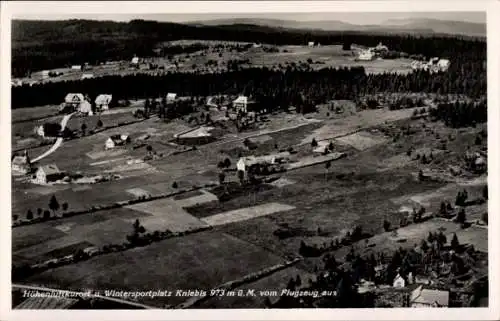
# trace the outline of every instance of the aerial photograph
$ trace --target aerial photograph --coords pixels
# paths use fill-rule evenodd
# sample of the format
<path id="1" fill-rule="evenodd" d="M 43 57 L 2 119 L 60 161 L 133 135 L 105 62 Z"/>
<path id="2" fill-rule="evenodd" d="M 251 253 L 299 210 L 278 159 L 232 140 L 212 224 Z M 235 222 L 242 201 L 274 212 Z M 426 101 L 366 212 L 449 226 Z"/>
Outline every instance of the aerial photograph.
<path id="1" fill-rule="evenodd" d="M 11 21 L 11 279 L 12 309 L 284 309 L 307 308 L 471 308 L 491 306 L 488 282 L 488 169 L 486 12 L 358 12 L 199 14 L 93 14 L 18 16 Z"/>

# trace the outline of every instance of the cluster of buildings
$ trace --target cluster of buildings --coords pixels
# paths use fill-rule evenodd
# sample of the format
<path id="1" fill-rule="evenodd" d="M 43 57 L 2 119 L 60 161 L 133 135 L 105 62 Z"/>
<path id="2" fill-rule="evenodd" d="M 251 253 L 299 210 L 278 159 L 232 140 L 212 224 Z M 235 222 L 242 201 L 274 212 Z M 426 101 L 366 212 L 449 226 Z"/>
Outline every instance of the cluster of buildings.
<path id="1" fill-rule="evenodd" d="M 92 116 L 94 113 L 92 106 L 90 97 L 85 96 L 81 93 L 68 93 L 65 97 L 63 102 L 60 106 L 59 111 L 62 112 L 68 111 L 71 112 L 78 112 L 82 114 Z M 95 111 L 99 112 L 110 109 L 108 108 L 112 100 L 112 95 L 108 94 L 101 94 L 96 97 L 95 102 Z"/>
<path id="2" fill-rule="evenodd" d="M 450 61 L 447 59 L 441 59 L 437 57 L 432 57 L 428 62 L 422 61 L 418 61 L 416 60 L 411 63 L 411 66 L 413 70 L 422 70 L 427 71 L 431 73 L 443 72 L 447 71 L 450 65 Z"/>
<path id="3" fill-rule="evenodd" d="M 105 149 L 112 149 L 118 146 L 122 146 L 127 144 L 131 142 L 130 137 L 128 134 L 116 134 L 118 135 L 113 135 L 108 138 L 105 143 Z"/>
<path id="4" fill-rule="evenodd" d="M 360 52 L 357 58 L 357 60 L 366 61 L 370 61 L 374 59 L 379 57 L 383 57 L 383 55 L 389 51 L 388 47 L 380 43 L 375 47 L 371 47 L 367 49 Z"/>
<path id="5" fill-rule="evenodd" d="M 53 182 L 63 179 L 65 175 L 55 164 L 49 164 L 47 165 L 39 166 L 34 173 L 33 179 L 33 183 L 40 184 L 44 185 Z M 27 175 L 32 173 L 35 169 L 26 150 L 22 155 L 17 155 L 12 158 L 11 165 L 12 170 L 13 174 L 22 175 Z"/>

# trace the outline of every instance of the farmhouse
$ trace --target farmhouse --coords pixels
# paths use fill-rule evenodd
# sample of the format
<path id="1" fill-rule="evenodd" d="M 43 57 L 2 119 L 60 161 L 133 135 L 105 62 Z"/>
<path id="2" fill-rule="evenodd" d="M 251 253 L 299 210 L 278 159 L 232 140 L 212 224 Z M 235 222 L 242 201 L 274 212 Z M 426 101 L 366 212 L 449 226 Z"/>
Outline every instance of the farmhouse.
<path id="1" fill-rule="evenodd" d="M 109 108 L 109 104 L 110 104 L 112 99 L 112 95 L 108 94 L 101 94 L 97 96 L 95 100 L 96 108 L 101 111 L 104 110 L 108 110 Z"/>
<path id="2" fill-rule="evenodd" d="M 166 97 L 167 104 L 169 104 L 175 102 L 177 95 L 176 93 L 168 93 Z"/>
<path id="3" fill-rule="evenodd" d="M 80 65 L 75 65 L 71 66 L 72 71 L 73 70 L 77 70 L 81 71 L 82 70 L 82 66 Z"/>
<path id="4" fill-rule="evenodd" d="M 308 42 L 308 47 L 314 47 L 315 46 L 315 42 Z"/>
<path id="5" fill-rule="evenodd" d="M 369 61 L 373 60 L 374 56 L 374 53 L 370 50 L 366 50 L 361 52 L 358 57 L 358 60 L 365 61 Z"/>
<path id="6" fill-rule="evenodd" d="M 38 184 L 45 184 L 59 180 L 64 177 L 64 173 L 61 172 L 55 164 L 49 164 L 51 165 L 40 166 L 36 172 L 34 182 Z"/>
<path id="7" fill-rule="evenodd" d="M 85 100 L 84 95 L 80 93 L 68 93 L 65 97 L 64 102 L 65 106 L 69 106 L 73 108 L 74 110 L 78 109 L 79 105 Z"/>
<path id="8" fill-rule="evenodd" d="M 415 308 L 426 307 L 448 307 L 449 301 L 449 292 L 447 291 L 424 289 L 422 285 L 421 285 L 411 293 L 410 300 L 410 306 Z"/>
<path id="9" fill-rule="evenodd" d="M 116 135 L 113 135 L 108 138 L 105 143 L 105 149 L 111 149 L 116 147 L 117 146 L 121 146 L 126 144 L 130 142 L 130 137 L 126 134 L 118 135 L 120 134 Z"/>
<path id="10" fill-rule="evenodd" d="M 12 169 L 13 171 L 21 174 L 25 174 L 30 172 L 31 170 L 31 162 L 26 150 L 25 150 L 23 155 L 14 156 L 12 160 Z"/>
<path id="11" fill-rule="evenodd" d="M 241 157 L 238 161 L 236 165 L 238 171 L 243 171 L 246 176 L 249 172 L 253 172 L 257 167 L 272 168 L 277 165 L 284 163 L 287 159 L 290 153 L 286 152 L 279 153 L 270 155 L 258 156 L 253 156 Z"/>
<path id="12" fill-rule="evenodd" d="M 248 98 L 249 97 L 244 96 L 240 96 L 235 100 L 233 102 L 233 108 L 238 112 L 242 111 L 241 112 L 245 113 L 247 112 Z"/>

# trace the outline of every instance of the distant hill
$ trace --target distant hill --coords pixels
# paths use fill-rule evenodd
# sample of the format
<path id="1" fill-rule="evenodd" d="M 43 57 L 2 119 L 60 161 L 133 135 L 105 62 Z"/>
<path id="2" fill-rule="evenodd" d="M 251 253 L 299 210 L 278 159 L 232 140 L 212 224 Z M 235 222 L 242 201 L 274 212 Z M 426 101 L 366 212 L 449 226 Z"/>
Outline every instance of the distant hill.
<path id="1" fill-rule="evenodd" d="M 427 34 L 432 33 L 439 34 L 462 35 L 477 37 L 486 37 L 486 24 L 466 22 L 431 19 L 395 19 L 389 20 L 380 25 L 357 25 L 335 20 L 309 21 L 301 21 L 270 19 L 246 18 L 234 18 L 232 19 L 219 19 L 187 22 L 186 25 L 199 26 L 222 26 L 243 24 L 263 26 L 288 29 L 302 29 L 330 31 L 351 31 L 385 33 L 394 33 Z"/>
<path id="2" fill-rule="evenodd" d="M 254 19 L 233 19 L 220 21 L 198 22 L 187 24 L 140 20 L 124 22 L 85 20 L 73 20 L 48 21 L 12 20 L 12 71 L 14 75 L 24 75 L 29 71 L 57 68 L 66 65 L 101 62 L 105 60 L 128 60 L 135 55 L 148 56 L 153 54 L 152 50 L 160 43 L 176 40 L 214 40 L 252 42 L 279 45 L 301 45 L 313 40 L 325 44 L 338 44 L 346 41 L 362 45 L 372 46 L 381 41 L 395 50 L 421 54 L 434 53 L 433 48 L 417 46 L 416 38 L 408 39 L 407 34 L 437 38 L 447 38 L 438 41 L 445 42 L 447 47 L 459 47 L 465 45 L 464 41 L 445 33 L 440 34 L 415 23 L 394 28 L 392 24 L 380 26 L 356 26 L 337 21 L 297 22 L 280 20 Z M 456 23 L 440 30 L 454 30 L 465 31 L 464 25 Z M 427 23 L 432 27 L 439 24 Z M 177 48 L 182 51 L 187 48 Z M 476 33 L 481 30 L 475 29 Z M 457 38 L 468 38 L 461 36 Z"/>

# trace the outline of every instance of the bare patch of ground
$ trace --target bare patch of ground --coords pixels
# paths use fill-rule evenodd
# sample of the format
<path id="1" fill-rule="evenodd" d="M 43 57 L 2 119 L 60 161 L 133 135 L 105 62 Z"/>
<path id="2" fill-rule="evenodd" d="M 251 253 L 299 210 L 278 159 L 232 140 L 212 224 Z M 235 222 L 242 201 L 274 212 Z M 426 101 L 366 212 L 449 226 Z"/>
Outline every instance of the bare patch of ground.
<path id="1" fill-rule="evenodd" d="M 217 225 L 222 225 L 235 222 L 247 220 L 258 217 L 268 215 L 279 212 L 288 211 L 293 209 L 296 207 L 292 206 L 278 203 L 269 203 L 251 207 L 243 208 L 236 210 L 230 211 L 203 218 L 202 221 L 212 226 Z"/>

